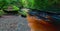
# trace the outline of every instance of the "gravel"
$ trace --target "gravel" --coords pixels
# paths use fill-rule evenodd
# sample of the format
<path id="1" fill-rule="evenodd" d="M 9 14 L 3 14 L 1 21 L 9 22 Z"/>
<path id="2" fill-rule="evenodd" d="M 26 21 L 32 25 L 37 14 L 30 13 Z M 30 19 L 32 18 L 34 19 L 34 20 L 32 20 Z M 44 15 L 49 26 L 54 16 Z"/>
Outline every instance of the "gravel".
<path id="1" fill-rule="evenodd" d="M 30 31 L 30 29 L 27 24 L 27 19 L 26 18 L 22 18 L 21 16 L 9 15 L 5 15 L 1 18 L 0 19 L 0 31 Z"/>

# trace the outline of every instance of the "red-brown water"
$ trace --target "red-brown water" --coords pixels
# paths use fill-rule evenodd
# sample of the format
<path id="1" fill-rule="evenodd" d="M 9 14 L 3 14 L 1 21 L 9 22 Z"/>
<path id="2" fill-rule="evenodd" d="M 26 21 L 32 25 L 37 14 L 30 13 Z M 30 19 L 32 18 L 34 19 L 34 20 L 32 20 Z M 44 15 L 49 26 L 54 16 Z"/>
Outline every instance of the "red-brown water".
<path id="1" fill-rule="evenodd" d="M 34 16 L 27 15 L 28 25 L 31 29 L 31 31 L 60 31 L 59 28 L 51 23 L 47 22 L 42 19 L 38 19 Z M 49 18 L 49 15 L 48 18 L 50 19 L 52 18 Z"/>

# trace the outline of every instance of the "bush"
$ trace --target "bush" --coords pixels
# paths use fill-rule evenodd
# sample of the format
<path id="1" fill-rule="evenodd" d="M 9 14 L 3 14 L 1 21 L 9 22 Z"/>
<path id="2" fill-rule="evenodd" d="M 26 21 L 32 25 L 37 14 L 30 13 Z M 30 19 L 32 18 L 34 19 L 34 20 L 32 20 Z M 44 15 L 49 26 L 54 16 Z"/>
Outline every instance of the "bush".
<path id="1" fill-rule="evenodd" d="M 0 15 L 1 17 L 4 13 L 4 11 L 2 10 L 0 10 Z"/>

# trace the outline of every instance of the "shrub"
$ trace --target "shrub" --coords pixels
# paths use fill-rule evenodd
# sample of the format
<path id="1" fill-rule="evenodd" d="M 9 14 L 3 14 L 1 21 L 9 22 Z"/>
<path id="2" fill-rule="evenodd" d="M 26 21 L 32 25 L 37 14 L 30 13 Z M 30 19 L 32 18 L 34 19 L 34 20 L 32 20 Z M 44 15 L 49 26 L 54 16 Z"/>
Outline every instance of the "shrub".
<path id="1" fill-rule="evenodd" d="M 2 10 L 0 10 L 0 15 L 1 17 L 4 13 L 4 11 Z"/>

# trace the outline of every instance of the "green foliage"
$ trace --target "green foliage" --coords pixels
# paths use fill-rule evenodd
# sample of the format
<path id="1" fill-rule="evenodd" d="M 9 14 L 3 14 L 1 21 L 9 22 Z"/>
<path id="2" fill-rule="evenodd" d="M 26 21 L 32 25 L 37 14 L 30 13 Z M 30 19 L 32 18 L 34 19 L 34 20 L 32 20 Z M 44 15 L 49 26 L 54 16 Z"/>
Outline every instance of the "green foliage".
<path id="1" fill-rule="evenodd" d="M 0 10 L 0 15 L 1 17 L 4 13 L 3 10 Z"/>
<path id="2" fill-rule="evenodd" d="M 60 3 L 60 1 L 58 0 L 21 0 L 21 4 L 22 3 L 24 7 L 28 8 L 37 9 L 48 9 L 46 8 L 50 7 L 55 4 Z"/>
<path id="3" fill-rule="evenodd" d="M 20 2 L 18 2 L 18 0 L 0 0 L 0 7 L 2 10 L 3 8 L 7 8 L 7 6 L 9 6 L 9 5 L 14 5 L 18 7 L 21 7 L 17 5 L 20 5 Z M 19 3 L 19 4 L 18 4 Z"/>
<path id="4" fill-rule="evenodd" d="M 16 6 L 12 5 L 12 6 L 14 10 L 18 10 L 20 9 Z"/>

